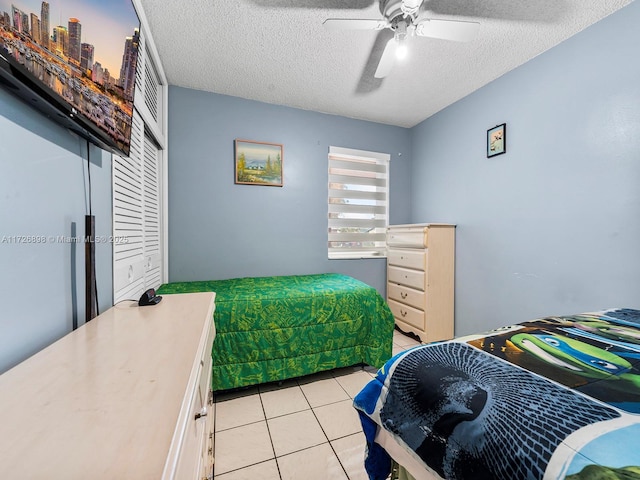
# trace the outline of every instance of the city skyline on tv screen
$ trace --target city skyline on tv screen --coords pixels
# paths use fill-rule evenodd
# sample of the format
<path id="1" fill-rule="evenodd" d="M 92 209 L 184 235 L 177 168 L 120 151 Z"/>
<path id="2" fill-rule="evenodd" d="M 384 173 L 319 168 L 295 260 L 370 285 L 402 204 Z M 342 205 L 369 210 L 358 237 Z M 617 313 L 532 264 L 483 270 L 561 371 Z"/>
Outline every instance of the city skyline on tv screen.
<path id="1" fill-rule="evenodd" d="M 131 0 L 67 0 L 61 1 L 21 0 L 0 0 L 0 53 L 28 72 L 29 76 L 72 108 L 73 115 L 79 114 L 99 129 L 119 151 L 128 154 L 129 150 L 138 49 L 140 23 Z"/>

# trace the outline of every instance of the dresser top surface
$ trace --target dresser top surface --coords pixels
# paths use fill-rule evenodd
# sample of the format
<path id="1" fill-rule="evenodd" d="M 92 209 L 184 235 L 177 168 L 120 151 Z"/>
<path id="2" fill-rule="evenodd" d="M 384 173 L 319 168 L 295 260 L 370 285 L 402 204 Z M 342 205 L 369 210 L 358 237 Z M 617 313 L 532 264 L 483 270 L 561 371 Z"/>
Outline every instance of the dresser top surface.
<path id="1" fill-rule="evenodd" d="M 114 478 L 157 479 L 161 477 L 181 407 L 194 366 L 203 357 L 208 329 L 212 323 L 215 293 L 195 293 L 164 296 L 159 305 L 140 307 L 134 302 L 120 303 L 0 376 L 0 420 L 3 430 L 0 441 L 3 460 L 0 464 L 0 478 Z"/>

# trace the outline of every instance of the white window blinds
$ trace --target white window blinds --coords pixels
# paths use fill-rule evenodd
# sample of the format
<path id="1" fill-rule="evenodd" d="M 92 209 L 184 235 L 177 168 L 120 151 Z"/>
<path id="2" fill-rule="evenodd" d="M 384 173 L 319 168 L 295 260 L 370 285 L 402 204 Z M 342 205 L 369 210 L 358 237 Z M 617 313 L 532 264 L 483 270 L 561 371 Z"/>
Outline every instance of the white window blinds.
<path id="1" fill-rule="evenodd" d="M 331 146 L 329 151 L 328 220 L 328 255 L 329 259 L 365 258 L 385 256 L 386 229 L 388 224 L 388 167 L 390 154 L 364 151 Z"/>

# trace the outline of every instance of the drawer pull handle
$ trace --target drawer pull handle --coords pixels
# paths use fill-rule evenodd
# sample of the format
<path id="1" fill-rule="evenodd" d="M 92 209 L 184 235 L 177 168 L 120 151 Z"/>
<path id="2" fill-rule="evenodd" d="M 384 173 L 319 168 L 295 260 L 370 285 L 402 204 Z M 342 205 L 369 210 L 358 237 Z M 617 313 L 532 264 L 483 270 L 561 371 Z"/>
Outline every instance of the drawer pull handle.
<path id="1" fill-rule="evenodd" d="M 402 310 L 400 310 L 401 316 L 404 317 L 407 315 L 407 312 Z"/>
<path id="2" fill-rule="evenodd" d="M 208 412 L 207 412 L 206 408 L 201 408 L 203 409 L 199 412 L 195 414 L 195 420 L 198 420 L 199 418 L 206 417 Z"/>
<path id="3" fill-rule="evenodd" d="M 408 295 L 408 294 L 404 292 L 401 292 L 401 297 L 402 299 L 406 299 Z"/>

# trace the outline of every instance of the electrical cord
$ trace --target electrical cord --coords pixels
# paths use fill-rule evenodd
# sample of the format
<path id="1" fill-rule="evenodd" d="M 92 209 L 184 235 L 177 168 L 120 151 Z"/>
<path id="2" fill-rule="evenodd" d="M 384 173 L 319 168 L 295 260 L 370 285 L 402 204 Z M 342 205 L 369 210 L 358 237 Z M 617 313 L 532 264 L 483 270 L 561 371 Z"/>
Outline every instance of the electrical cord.
<path id="1" fill-rule="evenodd" d="M 91 173 L 90 150 L 90 144 L 89 140 L 86 140 L 87 152 L 87 160 L 88 182 L 89 211 L 88 215 L 92 217 L 92 192 Z M 100 314 L 99 307 L 98 293 L 97 280 L 97 274 L 94 285 L 95 306 L 96 308 L 96 314 L 98 315 Z"/>

